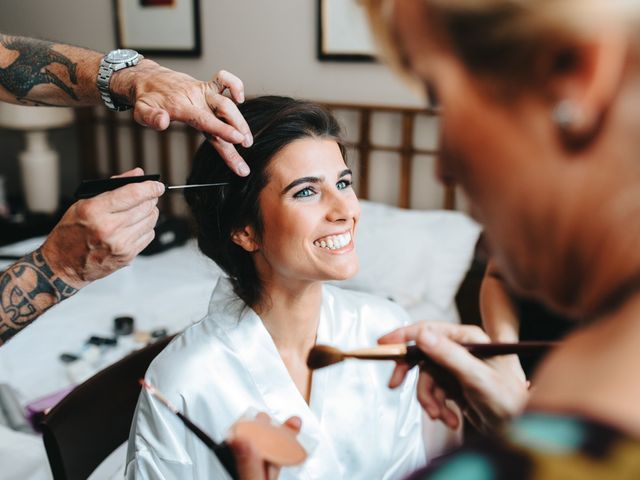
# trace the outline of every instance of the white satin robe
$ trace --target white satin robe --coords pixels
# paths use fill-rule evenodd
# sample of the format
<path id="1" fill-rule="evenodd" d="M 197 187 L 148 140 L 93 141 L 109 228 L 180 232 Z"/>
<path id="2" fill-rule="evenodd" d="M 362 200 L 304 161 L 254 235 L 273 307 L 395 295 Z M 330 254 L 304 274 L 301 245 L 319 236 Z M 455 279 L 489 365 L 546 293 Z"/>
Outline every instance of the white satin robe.
<path id="1" fill-rule="evenodd" d="M 230 426 L 248 410 L 266 412 L 279 423 L 296 414 L 302 419 L 301 441 L 309 455 L 303 466 L 282 468 L 279 479 L 399 479 L 426 463 L 421 424 L 421 409 L 415 397 L 416 369 L 411 372 L 401 388 L 391 391 L 387 386 L 393 366 L 393 362 L 347 361 L 314 372 L 309 406 L 295 386 L 269 334 L 259 317 L 233 293 L 230 282 L 223 278 L 214 289 L 207 316 L 175 339 L 151 364 L 145 378 L 166 395 L 168 399 L 217 441 L 222 441 Z M 228 478 L 217 459 L 194 434 L 187 430 L 173 414 L 143 391 L 139 399 L 129 440 L 126 471 L 126 479 L 207 479 Z M 410 322 L 408 315 L 398 306 L 384 299 L 325 285 L 317 337 L 317 344 L 330 344 L 346 350 L 374 345 L 381 335 Z"/>

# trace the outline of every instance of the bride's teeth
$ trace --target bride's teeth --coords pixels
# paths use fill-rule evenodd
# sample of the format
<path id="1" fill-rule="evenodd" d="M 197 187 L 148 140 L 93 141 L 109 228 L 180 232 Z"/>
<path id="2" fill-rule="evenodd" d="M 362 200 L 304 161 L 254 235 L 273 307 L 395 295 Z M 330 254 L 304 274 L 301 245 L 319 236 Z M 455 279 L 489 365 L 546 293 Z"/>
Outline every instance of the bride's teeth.
<path id="1" fill-rule="evenodd" d="M 322 248 L 326 248 L 332 250 L 337 250 L 343 248 L 351 242 L 351 236 L 350 232 L 346 232 L 346 233 L 329 237 L 324 240 L 314 241 L 314 245 Z"/>

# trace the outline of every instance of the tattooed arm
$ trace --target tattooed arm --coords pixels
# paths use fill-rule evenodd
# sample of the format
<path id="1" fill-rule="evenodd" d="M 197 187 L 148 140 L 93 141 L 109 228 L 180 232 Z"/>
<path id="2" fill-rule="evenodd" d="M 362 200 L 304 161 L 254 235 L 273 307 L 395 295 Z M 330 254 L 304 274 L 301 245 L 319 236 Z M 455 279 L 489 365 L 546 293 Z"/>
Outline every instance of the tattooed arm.
<path id="1" fill-rule="evenodd" d="M 249 127 L 233 101 L 222 94 L 227 88 L 236 102 L 244 102 L 244 87 L 240 79 L 225 71 L 220 71 L 211 82 L 199 81 L 188 75 L 167 69 L 148 59 L 143 59 L 135 66 L 115 72 L 111 77 L 110 90 L 118 102 L 133 106 L 135 121 L 160 131 L 166 129 L 172 120 L 184 122 L 204 133 L 226 162 L 235 172 L 243 176 L 249 174 L 249 169 L 232 144 L 241 144 L 248 148 L 253 142 Z M 33 105 L 75 106 L 103 104 L 95 82 L 103 54 L 74 46 L 27 38 L 0 34 L 0 101 Z"/>
<path id="2" fill-rule="evenodd" d="M 21 259 L 0 275 L 0 346 L 32 322 L 49 308 L 69 297 L 91 282 L 104 277 L 129 264 L 154 238 L 154 227 L 158 218 L 157 199 L 164 191 L 164 186 L 158 182 L 147 181 L 128 185 L 86 200 L 81 200 L 72 205 L 39 249 Z M 123 175 L 143 175 L 142 169 L 136 168 Z"/>
<path id="3" fill-rule="evenodd" d="M 0 346 L 6 342 L 48 309 L 57 303 L 75 294 L 78 290 L 67 284 L 51 270 L 40 249 L 39 249 L 20 260 L 7 269 L 0 277 Z"/>

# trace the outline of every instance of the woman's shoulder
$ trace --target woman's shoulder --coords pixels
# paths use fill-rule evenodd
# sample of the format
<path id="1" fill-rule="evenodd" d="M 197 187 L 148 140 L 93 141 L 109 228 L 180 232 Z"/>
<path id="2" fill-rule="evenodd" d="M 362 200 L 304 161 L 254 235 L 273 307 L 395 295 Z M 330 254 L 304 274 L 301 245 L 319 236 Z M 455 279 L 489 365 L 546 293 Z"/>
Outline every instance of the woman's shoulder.
<path id="1" fill-rule="evenodd" d="M 200 371 L 208 364 L 217 363 L 221 365 L 231 352 L 222 332 L 208 325 L 205 318 L 189 327 L 179 334 L 157 355 L 148 368 L 146 377 L 151 381 L 155 381 L 159 390 L 168 389 L 181 391 L 183 386 L 191 383 L 192 372 Z"/>

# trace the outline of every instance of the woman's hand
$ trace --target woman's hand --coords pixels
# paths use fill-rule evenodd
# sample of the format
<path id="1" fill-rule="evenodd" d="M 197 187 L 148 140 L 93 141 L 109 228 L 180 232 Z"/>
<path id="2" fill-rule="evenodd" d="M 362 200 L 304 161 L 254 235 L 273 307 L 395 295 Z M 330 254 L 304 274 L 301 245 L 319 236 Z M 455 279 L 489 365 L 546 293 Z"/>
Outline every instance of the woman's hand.
<path id="1" fill-rule="evenodd" d="M 513 361 L 509 358 L 496 357 L 488 360 L 480 360 L 469 353 L 460 343 L 486 343 L 490 339 L 479 327 L 429 322 L 422 322 L 398 329 L 380 338 L 378 343 L 404 343 L 412 341 L 435 363 L 420 369 L 417 391 L 418 399 L 423 408 L 432 419 L 438 419 L 451 428 L 457 428 L 460 423 L 458 410 L 448 401 L 453 400 L 475 427 L 482 431 L 492 430 L 498 427 L 505 421 L 520 413 L 528 398 L 527 383 L 522 373 L 513 368 Z M 394 388 L 400 385 L 404 379 L 409 368 L 408 364 L 398 363 L 390 380 L 389 387 Z"/>
<path id="2" fill-rule="evenodd" d="M 280 467 L 269 463 L 262 458 L 251 438 L 235 436 L 228 440 L 235 457 L 238 474 L 240 480 L 276 480 L 279 474 Z M 292 417 L 285 421 L 283 425 L 297 433 L 301 430 L 301 419 L 298 417 Z M 271 423 L 270 417 L 264 413 L 260 413 L 256 416 L 256 420 Z"/>

